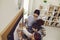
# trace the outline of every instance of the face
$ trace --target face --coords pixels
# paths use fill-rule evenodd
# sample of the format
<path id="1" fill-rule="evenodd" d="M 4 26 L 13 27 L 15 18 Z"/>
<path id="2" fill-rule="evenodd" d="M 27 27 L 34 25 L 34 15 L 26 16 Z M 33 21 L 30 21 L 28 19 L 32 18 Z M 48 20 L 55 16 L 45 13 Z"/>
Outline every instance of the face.
<path id="1" fill-rule="evenodd" d="M 35 20 L 39 17 L 38 16 L 36 13 L 33 15 Z"/>
<path id="2" fill-rule="evenodd" d="M 34 32 L 37 32 L 37 29 L 33 28 L 32 28 Z"/>

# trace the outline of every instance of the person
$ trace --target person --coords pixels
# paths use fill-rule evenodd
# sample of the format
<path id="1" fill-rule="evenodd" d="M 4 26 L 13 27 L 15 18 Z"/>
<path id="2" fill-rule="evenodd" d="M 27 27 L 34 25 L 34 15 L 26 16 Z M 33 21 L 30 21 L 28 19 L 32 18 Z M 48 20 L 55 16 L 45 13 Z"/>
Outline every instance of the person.
<path id="1" fill-rule="evenodd" d="M 40 10 L 37 9 L 35 10 L 33 15 L 29 15 L 27 19 L 25 19 L 25 23 L 27 24 L 27 27 L 29 31 L 33 28 L 30 26 L 34 23 L 33 22 L 37 20 L 39 15 L 40 15 Z"/>
<path id="2" fill-rule="evenodd" d="M 37 21 L 32 24 L 32 33 L 36 33 L 34 35 L 35 40 L 42 40 L 42 35 L 44 37 L 46 35 L 45 30 L 42 26 L 43 25 L 45 21 L 41 20 L 43 19 L 38 19 Z"/>
<path id="3" fill-rule="evenodd" d="M 41 40 L 41 38 L 42 40 L 41 35 L 38 31 L 44 29 L 42 26 L 44 23 L 45 22 L 41 19 L 39 19 L 35 21 L 32 25 L 32 33 L 28 31 L 26 27 L 24 26 L 23 25 L 22 31 L 24 34 L 25 35 L 21 37 L 23 37 L 23 39 L 30 40 Z M 45 35 L 43 32 L 42 33 Z"/>
<path id="4" fill-rule="evenodd" d="M 32 29 L 30 33 L 29 31 L 25 29 L 24 32 L 25 35 L 31 38 L 31 40 L 42 40 L 42 36 L 43 36 L 47 35 L 44 33 L 45 29 L 41 26 L 43 25 L 45 21 L 41 20 L 43 19 L 40 19 L 36 20 L 32 25 Z M 41 31 L 40 32 L 40 30 L 41 30 Z"/>
<path id="5" fill-rule="evenodd" d="M 44 33 L 44 28 L 42 26 L 44 24 L 45 21 L 43 21 L 42 19 L 39 19 L 37 20 L 32 24 L 32 29 L 30 33 L 25 27 L 23 31 L 24 33 L 28 38 L 31 38 L 31 40 L 42 40 L 42 34 L 44 37 L 46 34 Z M 39 33 L 39 31 L 41 32 Z M 41 31 L 40 30 L 41 30 Z"/>

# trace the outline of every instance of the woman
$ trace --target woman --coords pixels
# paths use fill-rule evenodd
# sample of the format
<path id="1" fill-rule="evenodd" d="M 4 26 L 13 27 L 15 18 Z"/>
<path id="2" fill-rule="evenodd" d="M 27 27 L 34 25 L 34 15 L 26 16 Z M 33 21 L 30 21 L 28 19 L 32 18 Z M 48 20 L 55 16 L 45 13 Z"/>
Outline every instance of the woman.
<path id="1" fill-rule="evenodd" d="M 41 40 L 41 38 L 42 40 L 41 35 L 38 31 L 44 29 L 42 26 L 44 23 L 45 22 L 41 19 L 38 19 L 37 21 L 32 24 L 32 28 L 31 32 L 29 31 L 28 30 L 26 27 L 22 27 L 24 28 L 22 29 L 24 34 L 25 35 L 27 40 Z"/>

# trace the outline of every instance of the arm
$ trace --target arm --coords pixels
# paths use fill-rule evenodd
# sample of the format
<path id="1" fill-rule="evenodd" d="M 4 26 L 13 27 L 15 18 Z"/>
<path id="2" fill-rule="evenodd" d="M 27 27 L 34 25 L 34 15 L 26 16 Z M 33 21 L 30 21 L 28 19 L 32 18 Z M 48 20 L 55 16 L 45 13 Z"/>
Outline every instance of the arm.
<path id="1" fill-rule="evenodd" d="M 31 37 L 31 40 L 35 40 L 34 36 L 34 32 Z"/>
<path id="2" fill-rule="evenodd" d="M 27 31 L 26 27 L 23 28 L 23 33 L 28 37 L 30 38 L 32 34 Z"/>

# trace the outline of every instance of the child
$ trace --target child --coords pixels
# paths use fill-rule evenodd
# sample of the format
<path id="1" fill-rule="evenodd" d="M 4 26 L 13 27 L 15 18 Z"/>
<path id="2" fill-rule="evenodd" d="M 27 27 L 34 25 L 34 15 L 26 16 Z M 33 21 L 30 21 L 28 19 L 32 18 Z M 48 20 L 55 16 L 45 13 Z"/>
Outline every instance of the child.
<path id="1" fill-rule="evenodd" d="M 32 24 L 32 29 L 31 32 L 27 31 L 30 33 L 28 36 L 30 35 L 31 40 L 42 40 L 42 36 L 45 36 L 46 34 L 44 33 L 45 30 L 44 29 L 42 26 L 44 24 L 44 21 L 41 19 L 36 20 L 37 21 Z M 41 32 L 39 33 L 39 31 Z M 41 31 L 40 30 L 41 30 Z M 27 32 L 26 33 L 27 33 Z M 41 33 L 41 34 L 40 34 Z"/>
<path id="2" fill-rule="evenodd" d="M 41 40 L 41 38 L 42 40 L 41 35 L 38 31 L 43 29 L 42 25 L 44 24 L 44 21 L 40 19 L 37 20 L 37 21 L 32 24 L 32 30 L 31 31 L 33 32 L 29 32 L 26 28 L 27 27 L 23 27 L 22 33 L 23 32 L 25 35 L 26 37 L 27 35 L 26 39 L 29 40 L 27 39 L 32 40 Z M 45 35 L 43 32 L 42 33 Z"/>
<path id="3" fill-rule="evenodd" d="M 45 31 L 43 27 L 41 26 L 45 23 L 44 22 L 42 19 L 38 19 L 37 21 L 32 24 L 32 33 L 34 33 L 34 36 L 35 40 L 41 40 L 42 38 L 42 34 L 43 36 L 47 35 L 43 32 Z M 40 32 L 39 34 L 39 30 L 41 30 Z M 40 35 L 40 33 L 41 33 L 41 34 Z"/>

